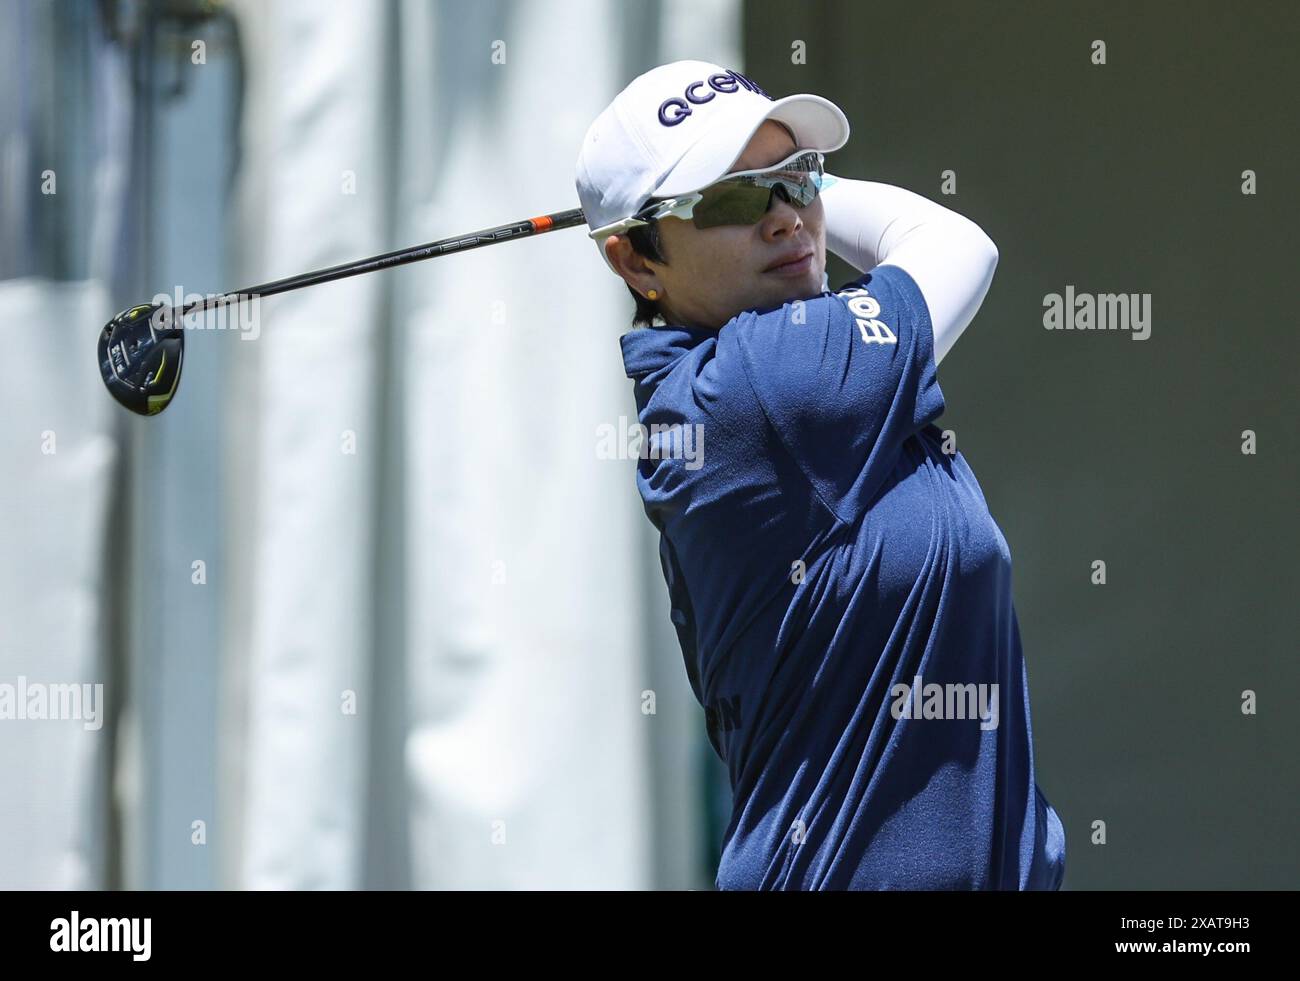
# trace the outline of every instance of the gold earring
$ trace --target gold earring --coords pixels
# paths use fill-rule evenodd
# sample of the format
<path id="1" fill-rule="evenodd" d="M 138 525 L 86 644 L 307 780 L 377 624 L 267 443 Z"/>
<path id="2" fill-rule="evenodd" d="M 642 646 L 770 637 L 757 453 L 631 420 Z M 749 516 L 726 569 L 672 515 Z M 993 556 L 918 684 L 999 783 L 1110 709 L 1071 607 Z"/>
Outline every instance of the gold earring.
<path id="1" fill-rule="evenodd" d="M 658 291 L 653 289 L 649 289 L 647 295 L 648 299 L 652 301 L 657 300 L 658 296 Z"/>

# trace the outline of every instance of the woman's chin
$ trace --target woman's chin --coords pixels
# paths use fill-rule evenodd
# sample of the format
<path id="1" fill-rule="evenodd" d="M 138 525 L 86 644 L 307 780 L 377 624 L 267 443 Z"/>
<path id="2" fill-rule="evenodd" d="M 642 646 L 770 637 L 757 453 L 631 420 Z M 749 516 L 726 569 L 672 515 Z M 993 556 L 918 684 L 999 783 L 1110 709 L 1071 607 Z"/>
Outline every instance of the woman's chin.
<path id="1" fill-rule="evenodd" d="M 810 299 L 819 295 L 823 291 L 824 271 L 812 269 L 797 279 L 790 280 L 783 290 L 784 303 L 802 299 Z"/>

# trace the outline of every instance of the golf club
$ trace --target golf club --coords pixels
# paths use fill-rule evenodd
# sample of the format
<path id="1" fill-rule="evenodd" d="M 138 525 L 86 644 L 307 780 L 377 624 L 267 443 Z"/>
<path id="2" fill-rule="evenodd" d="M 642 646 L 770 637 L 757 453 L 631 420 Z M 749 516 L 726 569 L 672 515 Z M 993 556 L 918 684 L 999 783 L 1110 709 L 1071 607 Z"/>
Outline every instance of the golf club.
<path id="1" fill-rule="evenodd" d="M 182 369 L 184 345 L 182 319 L 193 313 L 254 297 L 264 297 L 366 273 L 585 223 L 583 209 L 572 209 L 507 224 L 306 273 L 228 293 L 210 295 L 184 306 L 178 313 L 166 304 L 138 304 L 118 313 L 103 327 L 98 340 L 98 358 L 102 376 L 110 393 L 121 405 L 140 415 L 152 416 L 166 409 L 176 394 Z"/>

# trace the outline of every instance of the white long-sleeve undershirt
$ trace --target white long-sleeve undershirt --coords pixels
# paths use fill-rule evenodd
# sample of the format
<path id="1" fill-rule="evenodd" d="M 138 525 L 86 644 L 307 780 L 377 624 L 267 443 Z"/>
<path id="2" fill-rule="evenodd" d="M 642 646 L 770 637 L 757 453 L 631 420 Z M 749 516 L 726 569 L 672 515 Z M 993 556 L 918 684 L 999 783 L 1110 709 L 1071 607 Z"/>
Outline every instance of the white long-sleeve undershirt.
<path id="1" fill-rule="evenodd" d="M 906 189 L 882 183 L 835 177 L 834 183 L 822 191 L 827 248 L 864 273 L 883 263 L 903 268 L 916 283 L 927 304 L 933 325 L 936 365 L 949 352 L 977 312 L 991 284 L 998 259 L 997 246 L 975 222 Z"/>

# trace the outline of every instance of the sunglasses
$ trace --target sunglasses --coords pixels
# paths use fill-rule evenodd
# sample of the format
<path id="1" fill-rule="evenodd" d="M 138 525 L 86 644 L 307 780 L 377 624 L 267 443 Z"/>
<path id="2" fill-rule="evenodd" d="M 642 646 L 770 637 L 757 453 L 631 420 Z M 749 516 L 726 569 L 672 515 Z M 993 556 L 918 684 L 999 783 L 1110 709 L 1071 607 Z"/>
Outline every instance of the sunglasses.
<path id="1" fill-rule="evenodd" d="M 668 217 L 691 220 L 697 228 L 704 229 L 727 225 L 754 225 L 767 213 L 774 197 L 779 194 L 793 207 L 802 209 L 812 203 L 821 191 L 832 185 L 836 179 L 824 174 L 824 158 L 822 152 L 802 150 L 772 167 L 734 173 L 700 190 L 662 200 L 652 200 L 632 217 L 595 230 L 589 235 L 596 240 Z"/>

